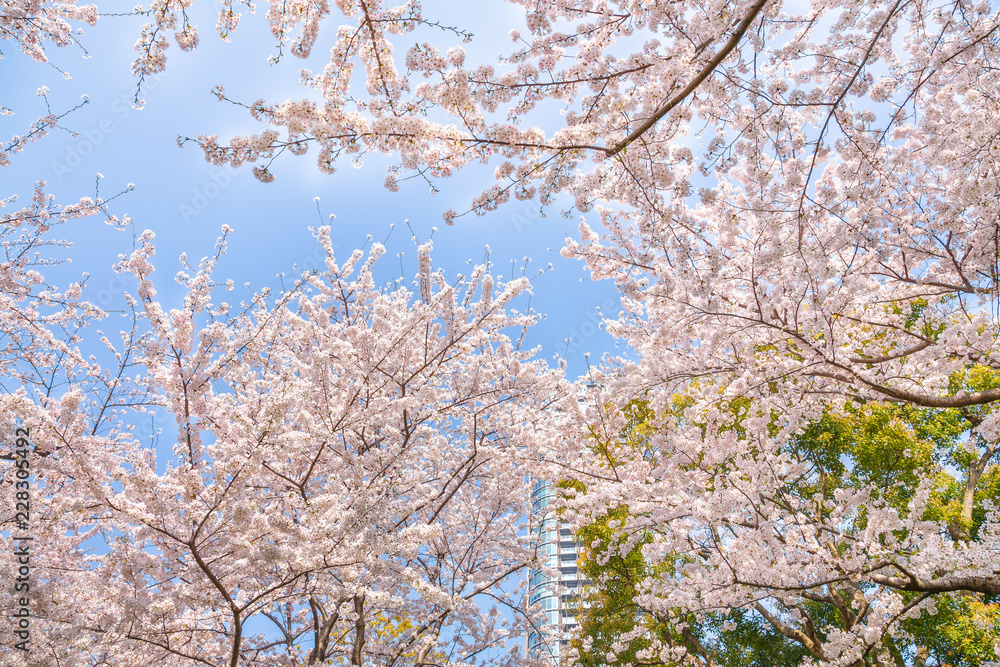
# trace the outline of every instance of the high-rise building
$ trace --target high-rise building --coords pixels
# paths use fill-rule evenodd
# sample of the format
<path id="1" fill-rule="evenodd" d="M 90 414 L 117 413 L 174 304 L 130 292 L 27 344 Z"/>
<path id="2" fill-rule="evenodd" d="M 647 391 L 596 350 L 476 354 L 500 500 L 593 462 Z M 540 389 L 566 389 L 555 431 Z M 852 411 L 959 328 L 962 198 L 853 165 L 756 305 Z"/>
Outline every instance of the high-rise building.
<path id="1" fill-rule="evenodd" d="M 527 650 L 530 657 L 547 657 L 552 665 L 560 664 L 560 657 L 565 655 L 567 643 L 566 634 L 577 626 L 576 615 L 581 588 L 591 582 L 580 579 L 577 563 L 578 547 L 567 524 L 559 520 L 552 502 L 553 490 L 548 481 L 536 481 L 532 488 L 530 526 L 532 541 L 542 567 L 529 570 L 528 602 L 532 609 L 544 611 L 544 623 L 527 635 Z"/>

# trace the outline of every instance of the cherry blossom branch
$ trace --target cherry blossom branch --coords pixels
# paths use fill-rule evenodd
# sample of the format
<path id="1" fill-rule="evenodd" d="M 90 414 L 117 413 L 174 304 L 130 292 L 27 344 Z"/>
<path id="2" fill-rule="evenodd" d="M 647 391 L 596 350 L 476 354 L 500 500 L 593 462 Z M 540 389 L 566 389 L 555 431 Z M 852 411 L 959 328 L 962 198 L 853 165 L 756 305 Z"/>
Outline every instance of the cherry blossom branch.
<path id="1" fill-rule="evenodd" d="M 680 104 L 703 83 L 737 46 L 747 31 L 767 4 L 768 0 L 758 0 L 751 6 L 726 43 L 706 64 L 685 87 L 656 110 L 653 115 L 622 140 L 611 146 L 603 149 L 604 153 L 609 157 L 617 154 L 655 125 L 674 108 Z"/>

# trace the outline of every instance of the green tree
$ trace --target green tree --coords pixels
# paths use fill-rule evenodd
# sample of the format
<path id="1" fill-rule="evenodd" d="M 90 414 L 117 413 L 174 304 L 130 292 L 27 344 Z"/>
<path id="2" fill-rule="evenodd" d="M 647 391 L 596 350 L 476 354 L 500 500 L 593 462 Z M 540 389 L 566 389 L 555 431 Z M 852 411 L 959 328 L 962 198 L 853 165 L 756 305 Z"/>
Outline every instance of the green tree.
<path id="1" fill-rule="evenodd" d="M 610 654 L 621 664 L 666 665 L 696 664 L 738 667 L 797 665 L 814 653 L 810 649 L 838 631 L 850 629 L 869 610 L 864 608 L 865 589 L 876 582 L 854 583 L 848 580 L 782 599 L 752 600 L 742 607 L 694 616 L 678 611 L 667 615 L 645 606 L 643 596 L 657 579 L 683 576 L 683 564 L 697 555 L 683 554 L 650 562 L 643 550 L 656 542 L 654 522 L 644 529 L 622 532 L 620 526 L 642 524 L 625 506 L 608 508 L 601 518 L 580 526 L 575 533 L 583 547 L 578 567 L 594 584 L 578 616 L 582 631 L 574 644 L 581 665 L 605 665 Z M 919 491 L 921 478 L 933 470 L 935 483 L 923 519 L 940 523 L 956 543 L 985 538 L 979 534 L 989 503 L 1000 504 L 1000 467 L 992 464 L 993 446 L 974 430 L 985 419 L 987 407 L 934 409 L 867 403 L 825 413 L 790 441 L 787 454 L 808 465 L 807 472 L 789 483 L 788 494 L 814 502 L 814 512 L 826 520 L 835 494 L 863 490 L 884 504 L 904 512 Z M 994 596 L 953 592 L 934 595 L 906 592 L 909 602 L 923 594 L 932 600 L 917 616 L 900 621 L 897 633 L 887 634 L 859 665 L 976 667 L 997 658 L 1000 645 L 1000 599 Z M 625 408 L 625 427 L 614 443 L 592 431 L 591 446 L 612 468 L 630 452 L 650 458 L 657 456 L 648 445 L 657 418 L 646 403 L 635 400 Z M 1000 384 L 993 371 L 975 366 L 953 378 L 953 391 L 981 391 Z M 754 406 L 740 398 L 726 406 L 732 422 L 722 427 L 744 437 L 742 421 Z M 846 535 L 864 532 L 869 518 L 861 512 L 839 522 Z M 567 480 L 560 484 L 570 498 L 586 491 L 583 481 Z M 691 402 L 677 395 L 674 414 L 662 417 L 677 420 Z"/>

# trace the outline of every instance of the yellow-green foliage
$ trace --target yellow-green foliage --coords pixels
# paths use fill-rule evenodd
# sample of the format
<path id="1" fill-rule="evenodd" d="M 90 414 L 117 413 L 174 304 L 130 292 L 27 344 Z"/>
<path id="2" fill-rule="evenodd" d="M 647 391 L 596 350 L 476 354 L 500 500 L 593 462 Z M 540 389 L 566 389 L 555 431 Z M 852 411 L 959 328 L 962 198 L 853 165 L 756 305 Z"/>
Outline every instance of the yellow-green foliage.
<path id="1" fill-rule="evenodd" d="M 884 404 L 867 403 L 829 411 L 810 425 L 788 445 L 789 452 L 812 465 L 809 474 L 789 482 L 788 493 L 819 500 L 816 511 L 829 516 L 837 489 L 866 488 L 875 500 L 906 514 L 921 481 L 931 474 L 935 483 L 921 519 L 939 522 L 944 533 L 958 524 L 971 539 L 977 539 L 988 502 L 1000 506 L 1000 466 L 990 463 L 977 484 L 971 524 L 962 518 L 962 500 L 970 464 L 978 462 L 986 445 L 972 431 L 992 408 L 930 409 Z M 673 576 L 682 560 L 658 564 L 655 572 L 642 556 L 642 547 L 656 538 L 653 532 L 625 535 L 618 529 L 632 518 L 627 507 L 614 507 L 576 534 L 583 547 L 579 569 L 599 586 L 590 595 L 591 606 L 579 615 L 583 636 L 591 642 L 589 652 L 580 641 L 581 665 L 601 665 L 604 654 L 621 635 L 643 627 L 643 634 L 617 655 L 624 663 L 656 639 L 677 645 L 696 641 L 724 667 L 795 665 L 806 657 L 800 645 L 785 638 L 755 614 L 739 610 L 686 621 L 685 633 L 676 630 L 677 619 L 654 615 L 635 603 L 642 581 L 648 577 Z M 914 655 L 917 645 L 931 654 L 928 664 L 973 667 L 998 658 L 995 651 L 1000 642 L 1000 600 L 957 594 L 936 596 L 936 609 L 901 623 L 911 640 L 886 637 L 886 649 L 895 656 Z M 626 409 L 626 427 L 614 443 L 593 435 L 591 447 L 611 465 L 621 465 L 624 459 L 639 454 L 648 459 L 662 454 L 648 451 L 657 417 L 645 402 L 633 401 Z M 975 365 L 951 377 L 951 393 L 985 390 L 1000 386 L 1000 372 Z M 749 398 L 730 399 L 721 411 L 723 422 L 714 428 L 745 437 L 743 422 L 755 407 Z M 831 631 L 842 624 L 841 616 L 825 603 L 805 601 L 812 619 Z M 692 423 L 686 411 L 692 404 L 690 397 L 678 393 L 661 419 Z M 910 309 L 911 325 L 933 332 L 935 323 L 924 321 L 919 302 Z M 864 529 L 868 517 L 862 513 L 841 519 L 847 532 Z M 585 493 L 585 484 L 567 479 L 561 486 Z"/>

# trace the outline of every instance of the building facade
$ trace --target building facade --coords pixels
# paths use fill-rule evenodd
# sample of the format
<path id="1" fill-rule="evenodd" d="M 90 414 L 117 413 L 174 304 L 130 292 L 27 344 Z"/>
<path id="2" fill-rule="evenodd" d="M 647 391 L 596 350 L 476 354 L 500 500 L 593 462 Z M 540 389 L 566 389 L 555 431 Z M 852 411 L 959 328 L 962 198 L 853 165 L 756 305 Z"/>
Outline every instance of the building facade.
<path id="1" fill-rule="evenodd" d="M 566 634 L 577 626 L 576 615 L 581 588 L 591 582 L 581 579 L 577 563 L 579 549 L 567 524 L 559 520 L 553 502 L 553 489 L 547 481 L 537 481 L 532 486 L 530 527 L 533 547 L 538 555 L 540 567 L 529 569 L 528 603 L 532 611 L 541 610 L 544 614 L 543 623 L 528 633 L 527 652 L 530 657 L 544 657 L 552 665 L 562 664 L 560 658 L 565 655 L 568 642 Z"/>

